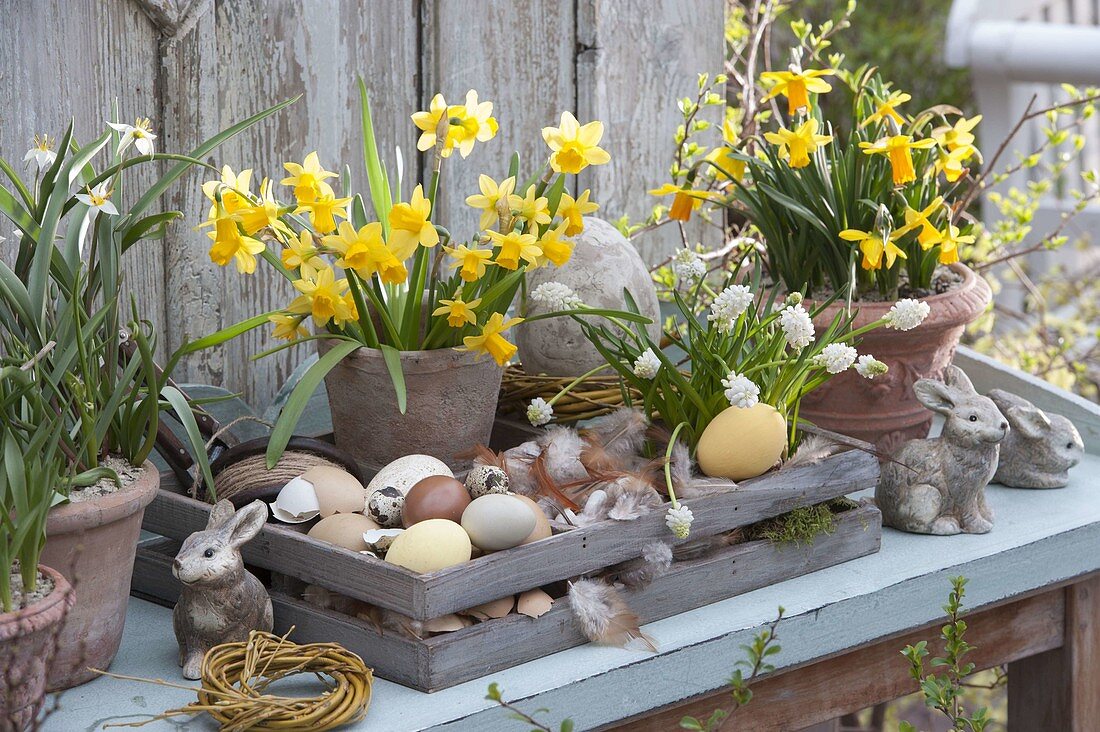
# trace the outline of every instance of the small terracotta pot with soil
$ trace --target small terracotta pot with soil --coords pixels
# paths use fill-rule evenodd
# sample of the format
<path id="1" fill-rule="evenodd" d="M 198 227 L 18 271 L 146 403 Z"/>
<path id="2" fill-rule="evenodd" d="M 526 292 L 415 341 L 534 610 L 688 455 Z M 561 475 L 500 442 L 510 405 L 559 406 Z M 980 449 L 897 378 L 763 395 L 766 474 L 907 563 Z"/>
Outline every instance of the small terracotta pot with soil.
<path id="1" fill-rule="evenodd" d="M 927 436 L 933 415 L 915 399 L 911 386 L 920 378 L 940 379 L 951 362 L 965 327 L 979 317 L 993 298 L 989 285 L 971 269 L 957 262 L 949 268 L 962 279 L 945 292 L 922 298 L 930 307 L 930 314 L 920 326 L 907 332 L 879 327 L 863 336 L 858 348 L 861 354 L 869 353 L 889 366 L 889 372 L 870 381 L 861 377 L 852 369 L 836 376 L 801 400 L 800 417 L 821 427 L 874 443 L 882 450 L 891 451 L 906 440 Z M 894 304 L 890 302 L 860 302 L 853 305 L 858 311 L 853 327 L 859 328 L 883 317 Z M 825 329 L 844 305 L 835 303 L 825 309 L 814 322 L 818 330 Z"/>
<path id="2" fill-rule="evenodd" d="M 74 601 L 72 587 L 58 571 L 39 564 L 40 588 L 51 587 L 48 594 L 22 608 L 0 614 L 0 731 L 19 731 L 29 728 L 38 714 L 46 692 L 47 667 L 56 646 L 59 632 Z"/>
<path id="3" fill-rule="evenodd" d="M 342 360 L 325 378 L 337 447 L 353 455 L 364 470 L 375 470 L 400 457 L 411 454 L 426 454 L 440 459 L 456 470 L 468 467 L 471 460 L 458 457 L 480 444 L 488 445 L 494 422 L 503 370 L 492 358 L 450 348 L 401 352 L 400 357 L 407 393 L 407 408 L 404 414 L 399 411 L 395 391 L 380 350 L 363 347 Z M 322 356 L 332 348 L 335 342 L 319 341 L 319 351 Z"/>
<path id="4" fill-rule="evenodd" d="M 116 655 L 123 633 L 137 544 L 145 508 L 153 500 L 159 487 L 159 474 L 152 462 L 146 461 L 135 481 L 116 491 L 58 506 L 50 511 L 47 521 L 47 539 L 41 560 L 61 572 L 73 587 L 76 601 L 59 641 L 57 652 L 49 672 L 48 688 L 52 691 L 66 689 L 86 682 L 97 676 L 87 668 L 107 669 Z"/>

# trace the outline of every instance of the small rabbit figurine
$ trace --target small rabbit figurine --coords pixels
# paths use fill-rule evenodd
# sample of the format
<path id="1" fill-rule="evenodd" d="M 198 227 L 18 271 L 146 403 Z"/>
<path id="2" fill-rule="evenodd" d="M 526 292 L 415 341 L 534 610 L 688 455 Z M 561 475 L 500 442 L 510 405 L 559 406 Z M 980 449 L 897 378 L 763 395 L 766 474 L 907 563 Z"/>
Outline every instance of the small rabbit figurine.
<path id="1" fill-rule="evenodd" d="M 184 542 L 173 563 L 173 575 L 184 584 L 173 614 L 173 626 L 180 650 L 179 663 L 186 679 L 199 679 L 204 655 L 211 648 L 222 643 L 245 641 L 252 629 L 271 632 L 273 625 L 272 604 L 265 588 L 257 578 L 245 569 L 239 549 L 260 531 L 267 519 L 268 507 L 259 499 L 235 512 L 231 502 L 223 499 L 212 508 L 206 529 L 192 534 Z"/>
<path id="2" fill-rule="evenodd" d="M 999 464 L 993 480 L 1006 486 L 1020 488 L 1064 488 L 1069 482 L 1068 470 L 1080 463 L 1084 450 L 1083 441 L 1073 424 L 1064 416 L 1053 414 L 1048 415 L 1023 398 L 1002 390 L 994 390 L 988 393 L 1010 423 L 1011 431 L 1001 446 Z"/>
<path id="3" fill-rule="evenodd" d="M 992 478 L 997 467 L 999 444 L 1009 432 L 1008 422 L 991 399 L 977 394 L 967 376 L 957 367 L 949 366 L 945 373 L 945 383 L 927 379 L 918 380 L 914 386 L 915 395 L 924 406 L 943 415 L 946 420 L 940 438 L 909 440 L 892 455 L 895 461 L 884 464 L 876 493 L 876 501 L 883 514 L 883 524 L 909 532 L 943 535 L 965 533 L 986 533 L 992 529 L 993 515 L 985 500 L 984 488 Z"/>

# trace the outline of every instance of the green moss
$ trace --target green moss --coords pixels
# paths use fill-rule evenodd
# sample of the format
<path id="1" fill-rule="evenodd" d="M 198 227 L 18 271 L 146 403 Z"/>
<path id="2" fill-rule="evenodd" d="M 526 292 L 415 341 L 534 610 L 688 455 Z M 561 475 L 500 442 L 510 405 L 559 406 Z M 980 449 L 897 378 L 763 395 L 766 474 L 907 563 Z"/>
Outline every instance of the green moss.
<path id="1" fill-rule="evenodd" d="M 797 508 L 790 512 L 748 527 L 746 531 L 746 540 L 767 540 L 779 546 L 791 545 L 800 546 L 811 544 L 818 535 L 834 533 L 836 523 L 836 515 L 859 505 L 845 497 L 824 503 Z"/>

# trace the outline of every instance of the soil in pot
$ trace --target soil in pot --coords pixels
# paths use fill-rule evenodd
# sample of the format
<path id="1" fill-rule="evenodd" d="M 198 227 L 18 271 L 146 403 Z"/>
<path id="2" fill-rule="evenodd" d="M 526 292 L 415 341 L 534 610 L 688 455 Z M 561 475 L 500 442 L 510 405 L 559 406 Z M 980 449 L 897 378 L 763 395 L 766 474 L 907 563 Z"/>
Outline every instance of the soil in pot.
<path id="1" fill-rule="evenodd" d="M 146 462 L 140 469 L 120 461 L 111 465 L 118 468 L 123 487 L 98 486 L 74 492 L 69 503 L 52 508 L 47 521 L 47 539 L 41 562 L 59 570 L 71 584 L 77 599 L 59 641 L 57 652 L 49 672 L 48 687 L 51 691 L 66 689 L 96 677 L 87 667 L 107 669 L 117 653 L 124 627 L 134 561 L 144 509 L 153 499 L 159 486 L 159 475 L 152 463 Z"/>
<path id="2" fill-rule="evenodd" d="M 40 565 L 38 582 L 35 591 L 24 594 L 21 590 L 21 580 L 13 574 L 16 608 L 11 613 L 0 613 L 0 731 L 23 730 L 29 727 L 39 712 L 46 690 L 47 668 L 55 649 L 66 615 L 73 603 L 74 597 L 70 585 L 61 574 L 48 567 Z"/>

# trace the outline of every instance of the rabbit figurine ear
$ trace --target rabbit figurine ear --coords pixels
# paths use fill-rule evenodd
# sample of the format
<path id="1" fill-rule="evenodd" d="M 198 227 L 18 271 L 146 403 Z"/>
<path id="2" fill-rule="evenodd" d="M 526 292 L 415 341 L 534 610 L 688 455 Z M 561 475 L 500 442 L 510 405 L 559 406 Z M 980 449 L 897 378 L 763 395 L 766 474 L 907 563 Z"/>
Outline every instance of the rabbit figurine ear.
<path id="1" fill-rule="evenodd" d="M 239 510 L 223 528 L 228 530 L 228 542 L 231 547 L 238 548 L 256 536 L 263 527 L 268 517 L 268 506 L 260 500 L 256 500 Z"/>
<path id="2" fill-rule="evenodd" d="M 234 516 L 235 509 L 232 503 L 228 499 L 223 499 L 214 505 L 210 512 L 206 528 L 208 530 L 215 529 L 223 525 Z"/>
<path id="3" fill-rule="evenodd" d="M 918 401 L 928 409 L 945 415 L 950 414 L 958 399 L 958 394 L 954 387 L 945 384 L 931 379 L 920 379 L 913 386 L 914 393 Z"/>
<path id="4" fill-rule="evenodd" d="M 1039 409 L 1032 407 L 1012 406 L 1004 413 L 1012 428 L 1018 431 L 1027 438 L 1033 440 L 1038 439 L 1049 433 L 1051 426 L 1050 419 Z"/>
<path id="5" fill-rule="evenodd" d="M 975 394 L 976 391 L 968 376 L 959 368 L 953 365 L 949 365 L 946 369 L 944 375 L 944 382 L 949 386 L 960 390 L 970 394 Z"/>

